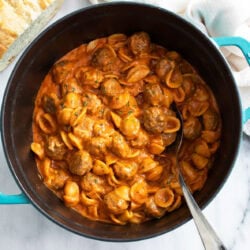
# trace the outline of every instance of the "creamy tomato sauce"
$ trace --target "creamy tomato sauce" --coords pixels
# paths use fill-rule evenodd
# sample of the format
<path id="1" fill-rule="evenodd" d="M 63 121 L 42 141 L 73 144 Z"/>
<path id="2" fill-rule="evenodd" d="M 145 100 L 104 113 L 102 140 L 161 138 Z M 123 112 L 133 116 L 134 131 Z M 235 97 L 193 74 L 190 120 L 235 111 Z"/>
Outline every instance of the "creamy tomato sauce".
<path id="1" fill-rule="evenodd" d="M 199 190 L 203 187 L 220 142 L 221 126 L 220 114 L 213 94 L 194 68 L 178 53 L 151 42 L 149 35 L 143 31 L 129 36 L 121 33 L 94 40 L 71 51 L 54 64 L 42 83 L 36 99 L 33 117 L 33 141 L 31 148 L 35 155 L 39 173 L 45 185 L 57 195 L 65 204 L 89 219 L 118 224 L 140 223 L 153 218 L 158 218 L 178 208 L 182 202 L 182 192 L 177 178 L 174 153 L 169 148 L 175 142 L 176 134 L 180 128 L 180 122 L 171 107 L 172 102 L 177 105 L 182 114 L 184 122 L 184 140 L 180 157 L 180 164 L 185 180 L 192 192 Z"/>

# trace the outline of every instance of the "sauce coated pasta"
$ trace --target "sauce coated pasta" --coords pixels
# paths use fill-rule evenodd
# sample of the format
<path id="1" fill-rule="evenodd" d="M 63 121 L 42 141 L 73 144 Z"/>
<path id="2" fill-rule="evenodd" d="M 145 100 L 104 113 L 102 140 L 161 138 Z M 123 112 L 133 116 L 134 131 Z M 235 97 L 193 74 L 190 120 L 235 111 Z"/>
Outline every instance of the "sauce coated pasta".
<path id="1" fill-rule="evenodd" d="M 35 154 L 39 173 L 45 185 L 57 195 L 65 204 L 89 219 L 123 225 L 127 223 L 141 223 L 153 218 L 158 218 L 178 208 L 182 202 L 182 192 L 177 178 L 174 152 L 170 150 L 180 128 L 180 123 L 170 104 L 175 103 L 181 111 L 184 121 L 184 142 L 181 150 L 180 163 L 184 177 L 192 192 L 199 190 L 203 187 L 220 142 L 221 126 L 220 114 L 214 96 L 197 72 L 180 54 L 153 43 L 147 33 L 139 32 L 128 36 L 124 34 L 115 34 L 94 40 L 71 51 L 55 63 L 43 81 L 35 101 L 33 117 L 33 141 L 30 147 Z"/>

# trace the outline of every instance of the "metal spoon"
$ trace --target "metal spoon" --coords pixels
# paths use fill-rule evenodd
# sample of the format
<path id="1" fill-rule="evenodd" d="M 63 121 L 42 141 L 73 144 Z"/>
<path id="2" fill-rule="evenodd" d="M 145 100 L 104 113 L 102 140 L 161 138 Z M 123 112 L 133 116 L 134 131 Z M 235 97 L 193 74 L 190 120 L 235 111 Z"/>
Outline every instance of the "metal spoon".
<path id="1" fill-rule="evenodd" d="M 173 108 L 176 113 L 177 117 L 180 121 L 181 123 L 181 127 L 177 135 L 175 143 L 176 151 L 176 160 L 177 170 L 179 182 L 181 186 L 182 191 L 188 207 L 191 213 L 197 229 L 201 238 L 203 244 L 206 250 L 226 250 L 226 248 L 222 242 L 219 238 L 216 233 L 203 214 L 201 210 L 192 195 L 184 180 L 181 170 L 179 162 L 179 153 L 181 148 L 183 137 L 183 121 L 182 116 L 179 110 L 175 104 L 173 104 Z"/>

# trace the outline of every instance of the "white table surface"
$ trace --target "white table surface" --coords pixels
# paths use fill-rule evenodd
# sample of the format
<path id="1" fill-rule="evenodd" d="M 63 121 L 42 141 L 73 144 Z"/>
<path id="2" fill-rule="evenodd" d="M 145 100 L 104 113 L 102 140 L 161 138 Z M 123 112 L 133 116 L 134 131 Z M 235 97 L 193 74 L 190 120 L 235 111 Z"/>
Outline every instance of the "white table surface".
<path id="1" fill-rule="evenodd" d="M 106 250 L 119 249 L 134 250 L 147 250 L 152 249 L 163 250 L 196 250 L 203 249 L 203 247 L 193 221 L 189 222 L 169 233 L 153 238 L 136 242 L 122 243 L 113 243 L 94 240 L 79 236 L 62 228 L 49 220 L 38 211 L 31 205 L 0 205 L 0 250 L 53 250 L 57 249 L 64 250 L 78 250 L 83 249 Z M 203 211 L 205 215 L 217 232 L 227 247 L 232 250 L 241 250 L 250 249 L 250 164 L 248 159 L 250 150 L 250 138 L 244 135 L 239 154 L 232 172 L 225 184 L 219 193 L 215 198 Z M 19 193 L 20 191 L 11 175 L 7 165 L 1 143 L 0 148 L 0 190 L 4 193 Z M 89 5 L 88 0 L 66 0 L 62 8 L 50 23 L 67 14 L 75 10 Z M 9 77 L 18 58 L 6 69 L 0 73 L 0 102 L 2 102 L 3 94 Z"/>

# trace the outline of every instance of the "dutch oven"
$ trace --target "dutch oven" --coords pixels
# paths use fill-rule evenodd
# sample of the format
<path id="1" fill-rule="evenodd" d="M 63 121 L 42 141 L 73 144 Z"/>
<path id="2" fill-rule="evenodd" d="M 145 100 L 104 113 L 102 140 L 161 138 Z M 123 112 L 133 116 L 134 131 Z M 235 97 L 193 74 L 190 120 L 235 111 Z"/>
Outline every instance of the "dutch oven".
<path id="1" fill-rule="evenodd" d="M 24 194 L 17 195 L 6 195 L 0 194 L 0 203 L 30 203 L 51 220 L 65 228 L 78 234 L 95 239 L 113 241 L 133 241 L 153 237 L 170 231 L 191 219 L 189 211 L 185 204 L 178 209 L 160 219 L 155 219 L 139 225 L 129 225 L 123 226 L 107 224 L 88 220 L 64 205 L 42 182 L 38 175 L 35 159 L 30 149 L 30 145 L 32 141 L 32 116 L 34 105 L 34 101 L 42 80 L 56 61 L 71 50 L 85 43 L 97 38 L 110 35 L 114 33 L 124 33 L 129 35 L 138 31 L 145 31 L 149 34 L 153 42 L 177 51 L 195 67 L 212 90 L 217 100 L 222 117 L 222 130 L 221 145 L 216 155 L 214 165 L 211 169 L 206 183 L 203 189 L 195 194 L 194 196 L 200 207 L 204 208 L 215 196 L 225 182 L 233 167 L 238 152 L 242 134 L 242 110 L 239 96 L 233 76 L 227 63 L 215 43 L 191 24 L 180 17 L 166 10 L 149 5 L 133 3 L 110 3 L 85 8 L 77 11 L 63 18 L 50 26 L 35 39 L 26 50 L 16 65 L 9 79 L 4 96 L 2 106 L 2 141 L 6 158 L 10 169 Z M 244 53 L 249 53 L 249 45 L 243 40 L 238 38 L 232 39 L 218 38 L 217 40 L 221 45 L 232 44 L 239 46 L 243 44 L 245 46 Z"/>

